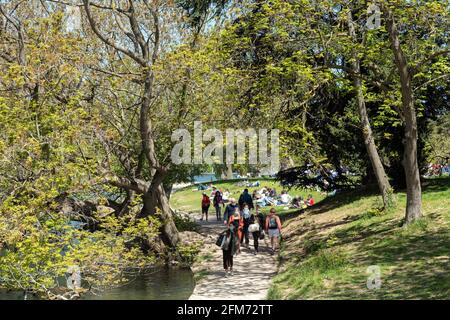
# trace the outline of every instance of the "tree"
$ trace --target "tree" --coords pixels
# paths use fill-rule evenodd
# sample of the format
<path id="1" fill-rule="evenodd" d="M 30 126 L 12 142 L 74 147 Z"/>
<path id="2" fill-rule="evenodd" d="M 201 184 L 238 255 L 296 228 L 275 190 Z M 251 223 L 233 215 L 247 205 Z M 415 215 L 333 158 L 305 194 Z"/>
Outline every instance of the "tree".
<path id="1" fill-rule="evenodd" d="M 375 174 L 379 189 L 382 196 L 384 207 L 386 209 L 390 208 L 392 204 L 393 189 L 390 185 L 376 146 L 366 107 L 363 90 L 361 76 L 362 78 L 360 61 L 357 50 L 353 49 L 351 51 L 351 75 L 353 79 L 353 85 L 356 92 L 356 98 L 361 124 L 364 142 L 373 170 Z M 347 14 L 349 34 L 353 43 L 357 43 L 357 36 L 351 11 L 352 10 L 348 10 Z"/>
<path id="2" fill-rule="evenodd" d="M 37 293 L 51 299 L 71 299 L 80 294 L 67 286 L 59 280 L 69 272 L 68 267 L 78 267 L 92 290 L 99 290 L 125 281 L 123 270 L 148 266 L 156 261 L 153 252 L 144 256 L 136 239 L 154 242 L 159 236 L 160 223 L 154 216 L 137 221 L 133 218 L 137 205 L 132 206 L 131 212 L 118 218 L 104 206 L 107 200 L 104 195 L 108 190 L 103 189 L 96 174 L 98 155 L 97 151 L 98 143 L 91 141 L 99 120 L 97 111 L 87 107 L 92 99 L 85 81 L 86 42 L 75 35 L 64 31 L 64 16 L 61 11 L 39 6 L 31 8 L 25 3 L 18 1 L 0 5 L 3 55 L 0 59 L 0 155 L 0 269 L 1 287 L 17 289 Z M 88 221 L 95 221 L 99 229 L 92 230 L 86 226 Z M 95 198 L 96 202 L 90 202 L 85 198 Z"/>
<path id="3" fill-rule="evenodd" d="M 128 37 L 134 46 L 130 49 L 105 36 L 103 31 L 99 29 L 89 0 L 83 0 L 84 8 L 91 29 L 100 40 L 120 54 L 127 56 L 140 68 L 139 72 L 143 77 L 138 80 L 142 91 L 139 114 L 139 128 L 141 143 L 141 151 L 150 169 L 151 179 L 149 183 L 136 188 L 136 182 L 127 181 L 113 182 L 116 186 L 130 190 L 135 189 L 143 193 L 143 206 L 140 217 L 155 215 L 157 206 L 160 210 L 161 218 L 163 222 L 163 228 L 162 232 L 163 240 L 167 245 L 176 246 L 179 239 L 177 230 L 173 220 L 167 196 L 162 183 L 168 172 L 168 166 L 160 164 L 156 152 L 152 121 L 150 117 L 151 105 L 155 98 L 154 77 L 153 67 L 159 58 L 161 42 L 162 23 L 160 15 L 161 5 L 145 1 L 136 9 L 134 1 L 128 1 L 127 8 L 111 7 L 98 10 L 110 10 L 115 14 L 124 16 L 128 23 L 130 32 L 126 32 L 122 37 Z M 143 16 L 146 21 L 139 21 Z M 139 171 L 144 167 L 139 166 Z M 138 177 L 141 172 L 136 172 Z"/>
<path id="4" fill-rule="evenodd" d="M 445 38 L 445 31 L 439 27 L 443 18 L 445 22 L 445 17 L 438 17 L 442 12 L 446 12 L 446 4 L 442 2 L 417 4 L 415 3 L 402 8 L 403 31 L 410 27 L 404 18 L 411 19 L 413 25 L 417 26 L 417 24 L 423 16 L 433 19 L 438 26 L 437 28 L 430 27 L 430 30 L 418 30 L 430 49 L 432 47 L 432 52 L 422 52 L 423 48 L 418 40 L 419 38 L 412 29 L 412 38 L 417 41 L 412 45 L 419 47 L 421 59 L 417 64 L 413 66 L 411 60 L 408 60 L 401 41 L 401 37 L 395 11 L 399 15 L 400 11 L 393 6 L 397 3 L 395 2 L 382 2 L 381 7 L 384 17 L 387 31 L 389 36 L 389 40 L 400 82 L 402 105 L 402 113 L 405 125 L 403 166 L 405 171 L 407 192 L 407 202 L 405 220 L 407 224 L 419 219 L 422 215 L 421 186 L 418 159 L 418 152 L 417 148 L 418 132 L 413 79 L 425 64 L 434 60 L 443 55 L 448 55 L 450 52 L 444 45 L 439 43 Z M 424 37 L 425 33 L 428 37 Z"/>

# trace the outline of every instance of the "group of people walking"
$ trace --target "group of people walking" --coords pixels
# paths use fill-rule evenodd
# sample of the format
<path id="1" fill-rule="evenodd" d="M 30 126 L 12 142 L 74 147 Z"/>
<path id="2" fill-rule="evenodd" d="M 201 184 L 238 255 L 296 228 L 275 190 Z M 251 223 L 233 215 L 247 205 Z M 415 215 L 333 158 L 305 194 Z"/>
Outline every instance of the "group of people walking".
<path id="1" fill-rule="evenodd" d="M 269 213 L 266 218 L 260 211 L 260 205 L 254 206 L 252 197 L 246 188 L 237 201 L 233 198 L 229 198 L 229 202 L 226 206 L 222 218 L 220 204 L 223 203 L 218 191 L 214 194 L 212 202 L 216 210 L 216 217 L 218 221 L 222 220 L 226 229 L 219 238 L 217 243 L 221 248 L 223 252 L 223 266 L 225 270 L 225 275 L 233 274 L 233 257 L 241 252 L 241 247 L 250 248 L 250 234 L 253 240 L 253 252 L 256 256 L 259 251 L 259 241 L 267 238 L 266 235 L 270 239 L 271 251 L 273 255 L 279 246 L 279 239 L 281 235 L 281 223 L 280 219 L 276 214 L 275 208 L 271 208 Z M 208 209 L 211 203 L 211 199 L 204 192 L 202 202 L 202 221 L 205 214 L 208 221 Z"/>

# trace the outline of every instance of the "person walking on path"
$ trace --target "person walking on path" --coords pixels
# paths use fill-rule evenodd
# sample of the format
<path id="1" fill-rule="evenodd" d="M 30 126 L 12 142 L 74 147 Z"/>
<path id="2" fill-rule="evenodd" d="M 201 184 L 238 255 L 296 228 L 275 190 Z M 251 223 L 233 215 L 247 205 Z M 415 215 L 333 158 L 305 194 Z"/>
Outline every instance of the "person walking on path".
<path id="1" fill-rule="evenodd" d="M 220 221 L 221 219 L 221 205 L 223 205 L 222 195 L 220 191 L 218 189 L 215 194 L 213 199 L 213 203 L 216 213 L 216 217 L 217 221 Z"/>
<path id="2" fill-rule="evenodd" d="M 248 189 L 245 189 L 243 193 L 241 194 L 239 199 L 238 201 L 240 209 L 242 210 L 244 206 L 244 204 L 246 204 L 248 205 L 250 210 L 254 209 L 253 200 L 251 195 L 249 194 Z"/>
<path id="3" fill-rule="evenodd" d="M 206 193 L 203 193 L 202 201 L 201 203 L 202 211 L 202 215 L 200 220 L 203 221 L 203 218 L 205 214 L 206 216 L 206 221 L 208 221 L 208 212 L 210 205 L 210 199 L 207 195 Z"/>
<path id="4" fill-rule="evenodd" d="M 224 211 L 223 220 L 225 225 L 227 225 L 229 222 L 230 217 L 233 215 L 237 207 L 238 208 L 239 208 L 236 202 L 236 199 L 232 198 L 229 198 L 230 202 L 226 207 Z"/>
<path id="5" fill-rule="evenodd" d="M 243 228 L 243 236 L 241 239 L 241 246 L 244 241 L 244 237 L 245 239 L 245 245 L 248 249 L 249 245 L 249 228 L 251 215 L 249 207 L 249 205 L 245 203 L 241 212 L 242 218 L 244 223 Z"/>
<path id="6" fill-rule="evenodd" d="M 272 254 L 276 253 L 275 252 L 278 248 L 279 244 L 279 240 L 281 233 L 281 223 L 280 219 L 276 214 L 275 208 L 271 208 L 269 214 L 266 219 L 265 225 L 265 229 L 267 232 L 271 242 Z"/>
<path id="7" fill-rule="evenodd" d="M 250 231 L 252 231 L 252 235 L 254 243 L 254 253 L 256 256 L 259 251 L 259 240 L 264 227 L 264 218 L 263 214 L 259 212 L 259 206 L 257 205 L 254 213 L 251 215 L 250 220 L 250 227 L 249 227 Z M 251 227 L 253 225 L 255 227 Z"/>
<path id="8" fill-rule="evenodd" d="M 233 257 L 236 252 L 237 245 L 234 225 L 230 225 L 226 232 L 221 246 L 223 253 L 223 265 L 225 272 L 225 276 L 232 275 L 233 275 Z"/>
<path id="9" fill-rule="evenodd" d="M 240 211 L 238 207 L 237 207 L 235 211 L 231 216 L 228 223 L 228 226 L 233 226 L 236 231 L 235 234 L 235 239 L 237 244 L 237 248 L 236 252 L 239 253 L 241 252 L 240 248 L 241 240 L 243 236 L 243 230 L 244 222 L 240 214 Z"/>

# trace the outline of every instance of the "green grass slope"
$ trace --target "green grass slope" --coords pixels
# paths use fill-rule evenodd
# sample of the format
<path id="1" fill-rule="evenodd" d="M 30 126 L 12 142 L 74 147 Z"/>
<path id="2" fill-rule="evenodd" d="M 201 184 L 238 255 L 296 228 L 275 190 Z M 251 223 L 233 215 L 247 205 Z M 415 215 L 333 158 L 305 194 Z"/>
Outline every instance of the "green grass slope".
<path id="1" fill-rule="evenodd" d="M 402 226 L 406 197 L 404 193 L 397 193 L 397 207 L 388 213 L 381 213 L 376 209 L 382 201 L 374 191 L 364 190 L 339 195 L 326 199 L 305 214 L 291 217 L 284 222 L 283 242 L 280 257 L 280 269 L 269 292 L 269 299 L 450 299 L 450 232 L 450 178 L 426 180 L 423 187 L 423 219 L 408 226 Z M 374 284 L 368 266 L 377 266 L 380 270 L 380 287 L 369 289 L 367 283 Z"/>

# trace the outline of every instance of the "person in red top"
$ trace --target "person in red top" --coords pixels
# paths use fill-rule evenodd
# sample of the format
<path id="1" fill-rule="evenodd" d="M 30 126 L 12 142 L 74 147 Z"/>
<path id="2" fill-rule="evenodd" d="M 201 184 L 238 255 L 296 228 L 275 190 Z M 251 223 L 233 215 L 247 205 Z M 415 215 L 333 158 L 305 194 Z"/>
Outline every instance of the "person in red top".
<path id="1" fill-rule="evenodd" d="M 313 198 L 311 194 L 309 194 L 307 199 L 306 204 L 309 206 L 313 206 L 315 203 Z"/>
<path id="2" fill-rule="evenodd" d="M 203 193 L 202 201 L 201 202 L 202 212 L 202 216 L 200 220 L 203 220 L 204 215 L 206 215 L 206 221 L 208 221 L 208 212 L 211 202 L 209 196 L 205 193 Z"/>

